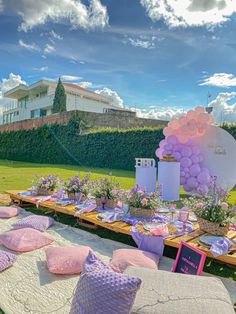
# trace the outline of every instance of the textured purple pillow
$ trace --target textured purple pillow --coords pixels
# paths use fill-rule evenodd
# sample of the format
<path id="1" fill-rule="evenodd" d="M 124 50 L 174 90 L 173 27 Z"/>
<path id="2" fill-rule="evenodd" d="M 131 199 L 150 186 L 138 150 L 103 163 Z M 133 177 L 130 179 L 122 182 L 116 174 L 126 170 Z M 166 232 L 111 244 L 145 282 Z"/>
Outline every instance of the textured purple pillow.
<path id="1" fill-rule="evenodd" d="M 16 255 L 5 251 L 0 250 L 0 272 L 4 270 L 12 265 L 13 265 L 16 260 Z"/>
<path id="2" fill-rule="evenodd" d="M 72 303 L 70 314 L 124 314 L 130 314 L 135 298 L 137 292 L 141 284 L 141 280 L 138 278 L 114 272 L 109 266 L 98 258 L 90 251 L 88 256 L 78 283 Z"/>
<path id="3" fill-rule="evenodd" d="M 54 219 L 50 217 L 37 215 L 31 215 L 29 216 L 24 218 L 12 225 L 14 229 L 28 228 L 32 228 L 42 232 L 46 230 L 54 223 Z"/>

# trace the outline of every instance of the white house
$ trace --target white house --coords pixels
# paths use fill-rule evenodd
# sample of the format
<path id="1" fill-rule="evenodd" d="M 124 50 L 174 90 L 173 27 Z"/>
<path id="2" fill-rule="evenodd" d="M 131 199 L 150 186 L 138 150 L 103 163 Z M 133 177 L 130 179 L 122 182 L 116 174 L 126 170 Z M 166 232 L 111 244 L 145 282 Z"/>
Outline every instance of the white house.
<path id="1" fill-rule="evenodd" d="M 29 86 L 21 84 L 10 90 L 4 93 L 4 97 L 14 100 L 16 101 L 4 107 L 2 112 L 3 118 L 3 124 L 6 124 L 28 119 L 49 115 L 52 113 L 52 108 L 57 82 L 41 80 Z M 83 88 L 75 84 L 63 82 L 66 94 L 66 103 L 67 111 L 76 110 L 91 112 L 102 113 L 109 109 L 114 109 L 118 110 L 123 109 L 112 105 L 111 100 L 101 95 Z"/>

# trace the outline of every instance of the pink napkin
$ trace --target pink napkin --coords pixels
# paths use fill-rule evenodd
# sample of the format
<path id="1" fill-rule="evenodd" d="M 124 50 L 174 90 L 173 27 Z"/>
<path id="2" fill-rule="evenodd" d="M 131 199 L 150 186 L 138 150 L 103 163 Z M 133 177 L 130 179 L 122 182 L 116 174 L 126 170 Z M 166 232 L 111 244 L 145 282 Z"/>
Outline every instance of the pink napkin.
<path id="1" fill-rule="evenodd" d="M 95 204 L 91 204 L 93 205 L 90 205 L 87 207 L 81 209 L 77 211 L 74 215 L 76 217 L 77 217 L 82 214 L 85 213 L 91 212 L 97 209 L 97 206 Z"/>
<path id="2" fill-rule="evenodd" d="M 162 224 L 156 227 L 151 229 L 150 232 L 151 234 L 155 236 L 159 236 L 163 237 L 169 235 L 168 228 L 166 224 Z"/>
<path id="3" fill-rule="evenodd" d="M 56 201 L 54 200 L 56 199 L 51 196 L 42 196 L 38 197 L 32 198 L 33 199 L 31 200 L 36 202 L 36 207 L 38 208 L 41 202 L 52 201 Z"/>

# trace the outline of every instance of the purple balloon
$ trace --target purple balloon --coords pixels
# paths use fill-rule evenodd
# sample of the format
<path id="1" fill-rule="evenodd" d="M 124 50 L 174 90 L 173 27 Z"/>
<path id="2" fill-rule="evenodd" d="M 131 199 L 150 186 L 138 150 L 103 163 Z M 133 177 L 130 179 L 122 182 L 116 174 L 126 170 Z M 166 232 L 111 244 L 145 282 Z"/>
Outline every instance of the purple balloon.
<path id="1" fill-rule="evenodd" d="M 183 177 L 181 177 L 180 180 L 180 184 L 183 185 L 186 183 L 186 179 Z"/>
<path id="2" fill-rule="evenodd" d="M 202 162 L 204 159 L 203 155 L 201 154 L 198 155 L 199 161 L 200 162 Z"/>
<path id="3" fill-rule="evenodd" d="M 192 177 L 193 175 L 193 177 L 198 175 L 201 171 L 201 169 L 199 165 L 197 164 L 195 164 L 191 166 L 189 171 L 191 175 Z"/>
<path id="4" fill-rule="evenodd" d="M 193 146 L 192 149 L 193 154 L 195 155 L 199 155 L 200 153 L 200 151 L 198 147 L 197 146 Z"/>
<path id="5" fill-rule="evenodd" d="M 161 140 L 159 143 L 159 147 L 164 147 L 165 143 L 166 145 L 166 140 Z"/>
<path id="6" fill-rule="evenodd" d="M 192 189 L 196 188 L 198 184 L 197 183 L 197 179 L 195 177 L 191 177 L 187 179 L 187 186 L 188 186 Z"/>
<path id="7" fill-rule="evenodd" d="M 209 190 L 208 186 L 204 184 L 200 185 L 199 184 L 198 190 L 197 188 L 198 192 L 199 192 L 203 194 L 208 194 Z"/>
<path id="8" fill-rule="evenodd" d="M 181 177 L 184 177 L 185 176 L 185 172 L 183 171 L 181 171 L 180 174 Z"/>
<path id="9" fill-rule="evenodd" d="M 181 158 L 181 154 L 178 152 L 173 152 L 172 155 L 178 162 Z"/>
<path id="10" fill-rule="evenodd" d="M 190 174 L 189 173 L 185 173 L 185 178 L 189 178 L 190 176 Z"/>
<path id="11" fill-rule="evenodd" d="M 194 155 L 192 156 L 191 157 L 192 163 L 197 164 L 199 163 L 199 157 L 195 155 Z"/>
<path id="12" fill-rule="evenodd" d="M 168 151 L 172 151 L 172 145 L 170 144 L 165 144 L 164 147 L 164 149 Z"/>
<path id="13" fill-rule="evenodd" d="M 177 137 L 174 135 L 170 135 L 172 136 L 168 136 L 167 139 L 167 143 L 172 144 L 173 144 L 173 145 L 177 143 Z"/>
<path id="14" fill-rule="evenodd" d="M 187 157 L 184 157 L 180 159 L 180 163 L 185 167 L 189 167 L 193 164 L 192 163 L 191 159 Z"/>
<path id="15" fill-rule="evenodd" d="M 202 171 L 198 174 L 197 179 L 200 184 L 206 184 L 210 182 L 210 175 L 203 171 Z"/>
<path id="16" fill-rule="evenodd" d="M 178 151 L 179 149 L 178 145 L 173 145 L 173 151 Z"/>
<path id="17" fill-rule="evenodd" d="M 188 192 L 192 191 L 192 187 L 191 189 L 186 183 L 185 185 L 183 185 L 184 190 L 187 192 Z"/>
<path id="18" fill-rule="evenodd" d="M 183 157 L 190 157 L 192 154 L 192 149 L 190 147 L 186 146 L 181 149 L 181 153 Z"/>
<path id="19" fill-rule="evenodd" d="M 189 168 L 185 167 L 183 170 L 186 172 L 184 173 L 189 173 Z"/>

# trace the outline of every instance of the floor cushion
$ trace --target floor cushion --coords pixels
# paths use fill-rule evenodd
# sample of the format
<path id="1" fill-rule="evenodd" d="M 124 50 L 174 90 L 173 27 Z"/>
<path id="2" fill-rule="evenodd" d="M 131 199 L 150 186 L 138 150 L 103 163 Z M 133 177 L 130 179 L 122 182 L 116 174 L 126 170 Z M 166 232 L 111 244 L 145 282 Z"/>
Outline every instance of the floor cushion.
<path id="1" fill-rule="evenodd" d="M 128 267 L 125 273 L 134 276 L 138 276 L 142 281 L 141 289 L 138 291 L 133 308 L 131 313 L 154 314 L 158 313 L 165 314 L 179 313 L 184 314 L 198 314 L 202 313 L 213 314 L 235 314 L 233 308 L 228 292 L 220 280 L 216 278 L 201 276 L 186 275 L 177 273 L 173 273 L 165 271 L 132 267 Z"/>
<path id="2" fill-rule="evenodd" d="M 70 314 L 103 314 L 107 313 L 112 314 L 129 314 L 131 310 L 137 291 L 141 285 L 141 281 L 139 278 L 114 272 L 109 266 L 97 257 L 90 251 L 76 289 L 71 308 Z"/>
<path id="3" fill-rule="evenodd" d="M 110 265 L 114 271 L 119 272 L 124 272 L 127 267 L 129 266 L 146 267 L 144 268 L 158 269 L 159 257 L 159 256 L 153 253 L 148 252 L 136 249 L 118 249 L 120 250 L 113 251 L 112 261 L 111 259 Z"/>
<path id="4" fill-rule="evenodd" d="M 78 246 L 76 247 L 51 247 L 47 249 L 46 250 L 46 257 L 48 269 L 51 273 L 60 274 L 79 274 L 82 272 L 83 268 L 85 262 L 89 252 L 91 249 L 87 246 Z"/>
<path id="5" fill-rule="evenodd" d="M 39 231 L 31 228 L 22 228 L 24 229 L 12 230 L 4 233 L 0 235 L 0 243 L 9 249 L 19 252 L 25 252 L 32 251 L 34 250 L 42 247 L 48 245 L 54 241 L 50 238 L 43 234 Z"/>
<path id="6" fill-rule="evenodd" d="M 6 269 L 12 265 L 13 265 L 16 260 L 16 255 L 9 252 L 8 252 L 1 250 L 0 251 L 0 272 Z"/>
<path id="7" fill-rule="evenodd" d="M 31 215 L 29 216 L 24 218 L 14 223 L 12 227 L 15 229 L 26 228 L 32 228 L 43 232 L 44 231 L 48 229 L 54 222 L 54 220 L 52 217 L 37 215 Z"/>
<path id="8" fill-rule="evenodd" d="M 9 218 L 14 217 L 18 215 L 19 215 L 20 211 L 21 210 L 17 207 L 14 207 L 0 206 L 0 218 Z"/>

